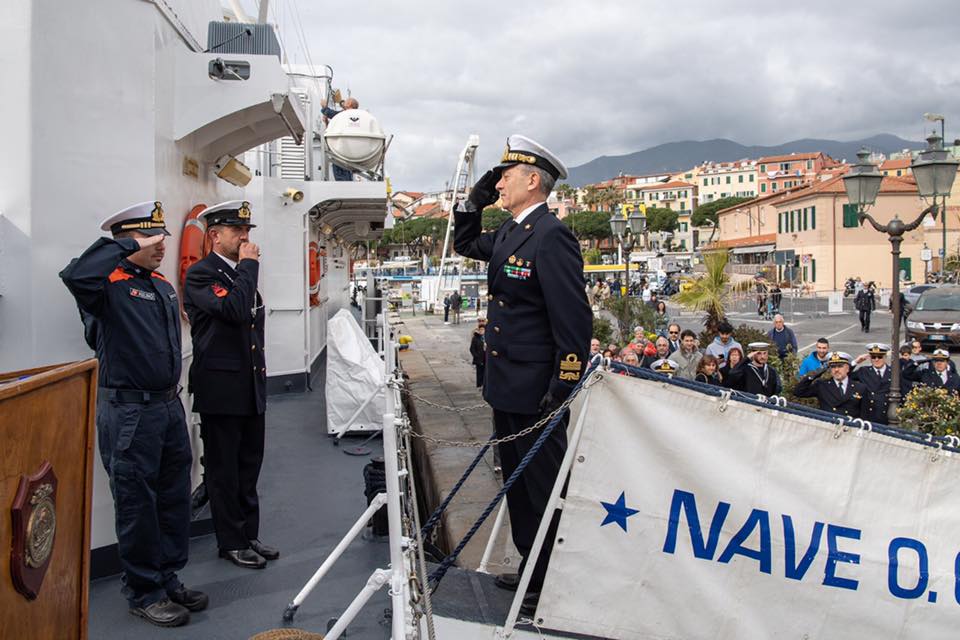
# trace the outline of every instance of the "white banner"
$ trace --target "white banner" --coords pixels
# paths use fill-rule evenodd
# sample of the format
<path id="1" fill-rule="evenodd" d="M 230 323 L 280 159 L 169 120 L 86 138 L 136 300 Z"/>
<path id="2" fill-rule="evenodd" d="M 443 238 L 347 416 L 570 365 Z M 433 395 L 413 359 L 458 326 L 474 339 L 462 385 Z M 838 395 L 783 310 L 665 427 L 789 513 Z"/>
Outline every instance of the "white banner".
<path id="1" fill-rule="evenodd" d="M 786 638 L 810 640 L 952 638 L 960 621 L 960 500 L 955 489 L 960 473 L 958 456 L 853 428 L 839 433 L 837 425 L 731 401 L 722 409 L 723 401 L 681 387 L 608 374 L 575 403 L 577 411 L 586 411 L 586 425 L 574 461 L 561 522 L 537 616 L 540 627 L 611 638 L 736 640 Z"/>

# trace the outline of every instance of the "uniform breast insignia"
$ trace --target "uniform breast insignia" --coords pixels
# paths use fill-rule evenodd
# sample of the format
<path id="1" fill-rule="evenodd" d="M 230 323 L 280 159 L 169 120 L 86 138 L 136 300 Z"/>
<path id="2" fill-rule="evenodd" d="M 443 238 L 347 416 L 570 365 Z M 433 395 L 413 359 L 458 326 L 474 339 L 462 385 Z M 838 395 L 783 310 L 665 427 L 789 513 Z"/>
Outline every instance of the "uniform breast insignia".
<path id="1" fill-rule="evenodd" d="M 514 264 L 517 262 L 517 259 L 515 255 L 511 255 L 508 259 L 509 264 L 513 265 Z"/>
<path id="2" fill-rule="evenodd" d="M 129 292 L 131 296 L 137 298 L 150 301 L 156 301 L 156 295 L 155 293 L 135 288 L 131 288 Z"/>
<path id="3" fill-rule="evenodd" d="M 532 226 L 530 223 L 526 223 L 524 227 L 524 230 L 528 230 L 532 228 Z"/>
<path id="4" fill-rule="evenodd" d="M 13 532 L 13 546 L 10 565 L 12 581 L 15 589 L 30 601 L 37 597 L 53 554 L 57 524 L 56 507 L 57 479 L 49 462 L 45 461 L 37 472 L 30 476 L 22 476 L 12 508 Z"/>
<path id="5" fill-rule="evenodd" d="M 581 374 L 582 363 L 576 354 L 570 353 L 565 356 L 560 362 L 560 369 L 559 380 L 579 381 Z"/>
<path id="6" fill-rule="evenodd" d="M 219 298 L 227 297 L 228 292 L 226 289 L 218 284 L 212 284 L 212 290 L 215 296 Z"/>
<path id="7" fill-rule="evenodd" d="M 524 265 L 524 260 L 518 258 L 516 263 L 518 267 L 523 267 Z"/>
<path id="8" fill-rule="evenodd" d="M 532 274 L 532 270 L 528 267 L 522 267 L 515 265 L 504 265 L 504 272 L 508 278 L 522 280 L 528 280 Z"/>

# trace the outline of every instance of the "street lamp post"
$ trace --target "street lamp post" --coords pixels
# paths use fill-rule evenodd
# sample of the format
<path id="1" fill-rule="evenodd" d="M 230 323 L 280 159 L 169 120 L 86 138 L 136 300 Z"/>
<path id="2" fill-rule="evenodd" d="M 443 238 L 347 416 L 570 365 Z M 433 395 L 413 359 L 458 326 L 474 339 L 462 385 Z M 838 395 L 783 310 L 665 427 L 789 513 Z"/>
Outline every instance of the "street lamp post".
<path id="1" fill-rule="evenodd" d="M 945 214 L 946 208 L 946 194 L 943 198 L 944 209 L 942 217 L 942 253 L 940 259 L 940 280 L 943 281 L 946 271 L 945 267 L 947 258 L 947 217 Z M 941 128 L 941 141 L 945 141 L 945 118 L 943 115 L 934 113 L 924 113 L 924 118 L 929 121 L 934 122 L 940 122 Z"/>
<path id="2" fill-rule="evenodd" d="M 646 229 L 646 218 L 639 211 L 635 210 L 627 217 L 614 212 L 609 221 L 612 234 L 618 239 L 621 249 L 626 255 L 626 269 L 625 273 L 626 295 L 630 296 L 630 289 L 629 270 L 632 251 L 635 245 L 636 237 Z"/>
<path id="3" fill-rule="evenodd" d="M 901 373 L 899 356 L 901 312 L 899 279 L 900 248 L 904 234 L 917 228 L 928 213 L 932 215 L 935 221 L 938 212 L 937 197 L 949 194 L 960 162 L 950 159 L 942 147 L 941 139 L 933 133 L 928 139 L 928 148 L 912 163 L 911 167 L 921 199 L 932 199 L 933 204 L 926 208 L 911 222 L 905 223 L 896 216 L 887 224 L 882 225 L 865 210 L 875 203 L 883 178 L 876 166 L 868 161 L 869 151 L 863 148 L 857 155 L 859 161 L 843 179 L 849 203 L 857 207 L 859 222 L 869 221 L 874 229 L 888 235 L 891 244 L 892 266 L 892 290 L 891 385 L 888 401 L 888 425 L 899 425 L 898 409 L 902 400 L 900 380 Z"/>

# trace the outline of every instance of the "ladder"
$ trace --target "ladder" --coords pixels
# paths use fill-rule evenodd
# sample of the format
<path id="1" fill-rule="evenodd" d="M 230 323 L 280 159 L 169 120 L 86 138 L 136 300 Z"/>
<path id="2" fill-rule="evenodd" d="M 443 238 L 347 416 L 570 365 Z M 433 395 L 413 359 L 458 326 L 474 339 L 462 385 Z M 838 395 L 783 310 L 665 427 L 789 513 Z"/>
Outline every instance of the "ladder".
<path id="1" fill-rule="evenodd" d="M 479 135 L 473 134 L 468 137 L 468 141 L 459 156 L 450 191 L 449 198 L 444 198 L 442 208 L 448 220 L 440 262 L 438 276 L 438 283 L 432 304 L 434 309 L 439 307 L 445 294 L 454 291 L 459 292 L 463 270 L 463 258 L 453 254 L 451 243 L 451 234 L 454 224 L 453 209 L 457 203 L 465 199 L 474 181 L 475 158 L 476 150 L 479 145 Z"/>

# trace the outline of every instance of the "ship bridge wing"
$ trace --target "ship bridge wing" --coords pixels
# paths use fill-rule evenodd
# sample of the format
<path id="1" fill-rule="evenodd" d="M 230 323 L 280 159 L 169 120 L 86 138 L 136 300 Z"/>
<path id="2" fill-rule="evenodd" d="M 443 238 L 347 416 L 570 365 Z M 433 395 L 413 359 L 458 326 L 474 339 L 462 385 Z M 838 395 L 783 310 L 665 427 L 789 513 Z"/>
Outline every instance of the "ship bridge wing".
<path id="1" fill-rule="evenodd" d="M 264 143 L 286 136 L 292 136 L 298 143 L 302 143 L 307 116 L 298 96 L 290 91 L 289 80 L 275 56 L 238 54 L 204 54 L 180 52 L 176 59 L 177 94 L 175 100 L 174 137 L 177 142 L 190 148 L 190 153 L 201 161 L 212 163 L 225 154 L 234 156 Z"/>

